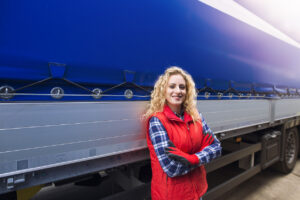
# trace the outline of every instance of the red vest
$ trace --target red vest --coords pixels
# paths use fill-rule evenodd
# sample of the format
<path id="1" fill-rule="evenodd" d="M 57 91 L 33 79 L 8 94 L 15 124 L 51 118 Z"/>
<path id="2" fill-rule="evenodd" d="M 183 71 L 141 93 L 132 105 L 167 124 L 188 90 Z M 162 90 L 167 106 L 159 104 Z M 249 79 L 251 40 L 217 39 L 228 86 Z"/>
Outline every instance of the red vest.
<path id="1" fill-rule="evenodd" d="M 152 200 L 199 200 L 200 197 L 203 196 L 207 189 L 206 172 L 204 166 L 200 166 L 185 175 L 174 177 L 168 177 L 161 167 L 149 136 L 149 123 L 148 121 L 147 136 L 147 142 L 150 153 L 152 171 L 151 192 Z M 174 143 L 175 146 L 186 153 L 193 154 L 201 150 L 202 132 L 202 125 L 200 120 L 195 123 L 193 123 L 191 116 L 185 112 L 184 115 L 184 121 L 177 117 L 168 106 L 165 106 L 163 112 L 160 112 L 153 115 L 161 121 L 166 130 L 170 140 Z"/>

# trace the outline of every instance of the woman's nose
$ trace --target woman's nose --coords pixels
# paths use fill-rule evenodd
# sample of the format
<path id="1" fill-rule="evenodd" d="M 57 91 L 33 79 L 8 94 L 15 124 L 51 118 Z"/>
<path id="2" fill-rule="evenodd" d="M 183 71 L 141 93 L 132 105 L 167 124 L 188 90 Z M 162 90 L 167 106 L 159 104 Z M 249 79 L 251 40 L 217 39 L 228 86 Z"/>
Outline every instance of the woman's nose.
<path id="1" fill-rule="evenodd" d="M 180 93 L 178 92 L 182 92 L 181 91 L 179 87 L 175 87 L 175 92 Z"/>

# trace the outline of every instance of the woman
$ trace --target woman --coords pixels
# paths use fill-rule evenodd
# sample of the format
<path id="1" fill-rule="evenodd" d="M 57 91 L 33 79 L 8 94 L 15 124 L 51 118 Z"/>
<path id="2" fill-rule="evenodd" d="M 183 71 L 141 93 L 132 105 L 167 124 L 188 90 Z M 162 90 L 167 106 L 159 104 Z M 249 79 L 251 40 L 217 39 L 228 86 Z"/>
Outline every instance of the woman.
<path id="1" fill-rule="evenodd" d="M 221 150 L 220 143 L 207 125 L 202 116 L 197 110 L 196 105 L 196 93 L 195 84 L 191 76 L 179 67 L 170 67 L 159 78 L 155 84 L 151 97 L 150 105 L 146 113 L 147 120 L 147 142 L 150 153 L 152 171 L 151 194 L 153 200 L 188 200 L 201 199 L 207 188 L 206 174 L 204 164 L 221 155 Z"/>

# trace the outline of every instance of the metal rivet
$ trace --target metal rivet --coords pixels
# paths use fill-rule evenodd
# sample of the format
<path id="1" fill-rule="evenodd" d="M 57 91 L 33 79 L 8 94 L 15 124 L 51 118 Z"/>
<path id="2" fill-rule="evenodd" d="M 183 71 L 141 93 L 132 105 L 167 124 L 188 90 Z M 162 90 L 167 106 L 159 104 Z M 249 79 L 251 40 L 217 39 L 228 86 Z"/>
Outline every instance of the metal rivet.
<path id="1" fill-rule="evenodd" d="M 52 89 L 50 93 L 52 98 L 57 99 L 61 99 L 64 95 L 64 90 L 60 87 L 56 87 L 52 88 Z"/>
<path id="2" fill-rule="evenodd" d="M 210 97 L 210 93 L 209 92 L 205 92 L 204 97 L 205 95 L 206 100 L 207 99 Z"/>
<path id="3" fill-rule="evenodd" d="M 100 99 L 102 97 L 101 92 L 102 94 L 102 90 L 98 88 L 94 88 L 96 89 L 93 89 L 92 93 L 93 91 L 93 95 L 92 95 L 94 99 Z"/>
<path id="4" fill-rule="evenodd" d="M 133 96 L 133 91 L 129 89 L 125 90 L 124 94 L 127 99 L 131 99 Z"/>
<path id="5" fill-rule="evenodd" d="M 10 99 L 14 97 L 14 96 L 15 95 L 11 94 L 14 90 L 14 88 L 10 86 L 5 85 L 5 86 L 0 87 L 0 97 L 3 99 Z"/>
<path id="6" fill-rule="evenodd" d="M 219 99 L 222 98 L 223 94 L 224 93 L 218 92 L 217 96 L 218 96 Z"/>

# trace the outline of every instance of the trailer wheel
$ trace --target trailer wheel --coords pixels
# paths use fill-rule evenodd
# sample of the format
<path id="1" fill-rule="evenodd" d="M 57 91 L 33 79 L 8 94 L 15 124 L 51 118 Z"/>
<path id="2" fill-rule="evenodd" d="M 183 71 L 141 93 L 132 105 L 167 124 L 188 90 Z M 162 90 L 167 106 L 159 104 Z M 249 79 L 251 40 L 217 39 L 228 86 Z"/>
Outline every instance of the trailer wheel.
<path id="1" fill-rule="evenodd" d="M 300 138 L 299 134 L 300 130 L 300 126 L 299 125 L 297 130 L 298 132 L 298 145 L 299 143 L 298 148 L 298 156 L 300 159 Z"/>
<path id="2" fill-rule="evenodd" d="M 279 162 L 278 170 L 283 173 L 287 173 L 286 174 L 291 172 L 295 166 L 296 162 L 298 158 L 299 144 L 299 137 L 298 132 L 296 128 L 291 129 L 287 130 L 287 132 L 284 143 L 283 157 L 283 161 Z"/>

